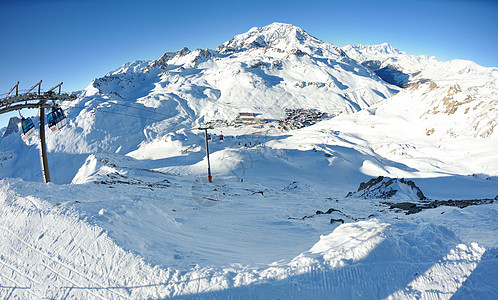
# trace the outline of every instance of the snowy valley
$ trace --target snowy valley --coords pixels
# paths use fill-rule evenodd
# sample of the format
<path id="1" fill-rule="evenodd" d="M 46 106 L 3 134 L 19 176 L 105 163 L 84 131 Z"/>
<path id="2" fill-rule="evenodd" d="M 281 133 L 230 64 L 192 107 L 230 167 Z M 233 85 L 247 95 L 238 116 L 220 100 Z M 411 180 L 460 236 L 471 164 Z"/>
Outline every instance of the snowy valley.
<path id="1" fill-rule="evenodd" d="M 182 50 L 166 53 L 157 60 L 131 62 L 90 83 L 86 89 L 76 92 L 77 100 L 62 103 L 69 125 L 47 136 L 52 183 L 42 183 L 37 134 L 25 143 L 18 135 L 15 120 L 0 132 L 0 298 L 110 299 L 359 299 L 497 299 L 498 209 L 498 68 L 485 68 L 467 60 L 441 62 L 432 57 L 410 55 L 388 45 L 338 47 L 318 40 L 294 25 L 275 23 L 233 37 L 215 49 Z M 195 128 L 209 125 L 209 148 L 213 182 L 208 183 L 204 132 Z"/>

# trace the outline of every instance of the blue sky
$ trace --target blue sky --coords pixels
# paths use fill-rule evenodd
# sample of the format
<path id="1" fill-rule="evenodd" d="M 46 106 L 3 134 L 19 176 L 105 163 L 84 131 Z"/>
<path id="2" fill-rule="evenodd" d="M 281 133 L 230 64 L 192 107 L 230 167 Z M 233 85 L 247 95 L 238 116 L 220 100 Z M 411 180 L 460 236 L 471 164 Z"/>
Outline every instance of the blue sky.
<path id="1" fill-rule="evenodd" d="M 47 89 L 63 81 L 63 90 L 70 91 L 84 89 L 94 78 L 99 77 L 129 61 L 158 59 L 164 52 L 178 50 L 185 46 L 191 49 L 202 48 L 215 48 L 235 35 L 248 31 L 252 27 L 264 26 L 274 22 L 289 23 L 300 27 L 319 39 L 340 46 L 351 44 L 378 44 L 386 42 L 397 48 L 410 54 L 435 56 L 438 60 L 467 59 L 487 67 L 498 67 L 498 1 L 474 0 L 428 0 L 406 1 L 401 0 L 295 1 L 291 0 L 281 1 L 170 1 L 148 0 L 135 1 L 93 0 L 0 0 L 0 94 L 5 94 L 18 80 L 22 89 L 28 89 L 42 78 L 43 88 Z M 6 116 L 0 116 L 0 127 L 7 125 Z"/>

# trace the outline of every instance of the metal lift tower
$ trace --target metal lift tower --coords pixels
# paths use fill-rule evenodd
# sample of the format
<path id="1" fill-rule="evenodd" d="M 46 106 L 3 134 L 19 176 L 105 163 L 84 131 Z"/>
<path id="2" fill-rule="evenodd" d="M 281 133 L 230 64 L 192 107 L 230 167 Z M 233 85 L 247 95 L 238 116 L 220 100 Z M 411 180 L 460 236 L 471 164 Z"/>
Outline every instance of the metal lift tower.
<path id="1" fill-rule="evenodd" d="M 26 93 L 19 95 L 19 82 L 10 90 L 3 100 L 0 100 L 0 114 L 23 109 L 24 108 L 38 108 L 40 117 L 39 122 L 40 150 L 41 165 L 44 181 L 47 183 L 51 181 L 48 165 L 45 136 L 45 108 L 50 108 L 54 107 L 46 102 L 51 101 L 71 101 L 77 98 L 75 95 L 70 95 L 66 93 L 61 93 L 62 82 L 42 94 L 41 91 L 41 87 L 42 79 L 39 82 L 29 89 Z M 38 92 L 31 92 L 38 86 Z M 15 90 L 15 96 L 9 96 Z M 58 94 L 53 92 L 58 88 Z"/>

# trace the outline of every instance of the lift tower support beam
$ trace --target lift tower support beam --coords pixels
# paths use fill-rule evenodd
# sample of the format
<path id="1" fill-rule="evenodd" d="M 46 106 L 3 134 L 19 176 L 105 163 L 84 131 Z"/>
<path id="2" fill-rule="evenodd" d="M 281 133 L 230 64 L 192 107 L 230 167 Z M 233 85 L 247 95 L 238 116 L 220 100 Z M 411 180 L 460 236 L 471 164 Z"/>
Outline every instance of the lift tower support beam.
<path id="1" fill-rule="evenodd" d="M 40 156 L 43 178 L 45 183 L 51 182 L 47 156 L 47 150 L 45 136 L 45 108 L 49 108 L 54 107 L 46 102 L 51 101 L 71 101 L 78 98 L 74 95 L 70 95 L 65 93 L 61 93 L 62 82 L 44 93 L 41 93 L 41 86 L 42 80 L 41 80 L 25 93 L 21 95 L 18 94 L 19 81 L 14 86 L 4 98 L 5 99 L 0 99 L 0 114 L 22 109 L 25 108 L 38 108 L 40 117 L 39 122 L 40 150 Z M 14 96 L 9 96 L 15 88 L 17 94 Z M 57 94 L 53 92 L 57 88 L 59 88 L 59 93 Z M 31 92 L 38 86 L 38 92 Z"/>
<path id="2" fill-rule="evenodd" d="M 46 143 L 45 138 L 45 111 L 44 106 L 40 106 L 39 109 L 39 116 L 40 114 L 39 123 L 40 147 L 40 154 L 42 171 L 44 179 L 44 182 L 47 183 L 51 182 L 51 181 L 48 162 L 47 155 Z"/>

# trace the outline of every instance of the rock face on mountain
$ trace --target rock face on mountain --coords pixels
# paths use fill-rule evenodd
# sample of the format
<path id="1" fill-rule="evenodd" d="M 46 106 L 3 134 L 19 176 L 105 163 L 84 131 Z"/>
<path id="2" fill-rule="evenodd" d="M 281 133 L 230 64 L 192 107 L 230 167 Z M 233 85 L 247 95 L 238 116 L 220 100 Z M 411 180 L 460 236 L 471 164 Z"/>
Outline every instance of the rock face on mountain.
<path id="1" fill-rule="evenodd" d="M 21 120 L 17 117 L 10 117 L 8 125 L 2 136 L 3 137 L 9 136 L 11 134 L 20 132 L 19 131 L 18 126 Z"/>
<path id="2" fill-rule="evenodd" d="M 347 55 L 373 71 L 385 81 L 404 88 L 397 95 L 390 99 L 388 106 L 391 113 L 397 114 L 404 109 L 406 118 L 414 117 L 421 120 L 427 124 L 435 124 L 426 128 L 426 135 L 448 136 L 454 138 L 461 135 L 486 138 L 492 135 L 497 124 L 498 116 L 498 68 L 488 68 L 482 67 L 470 61 L 456 60 L 442 62 L 424 55 L 417 56 L 408 54 L 385 44 L 368 46 L 362 45 L 341 47 Z"/>
<path id="3" fill-rule="evenodd" d="M 398 194 L 402 200 L 405 198 L 419 200 L 425 200 L 426 198 L 420 189 L 413 181 L 409 180 L 393 178 L 387 178 L 380 176 L 376 178 L 373 178 L 367 182 L 362 182 L 356 192 L 349 192 L 346 197 L 359 197 L 367 199 L 389 199 Z"/>

